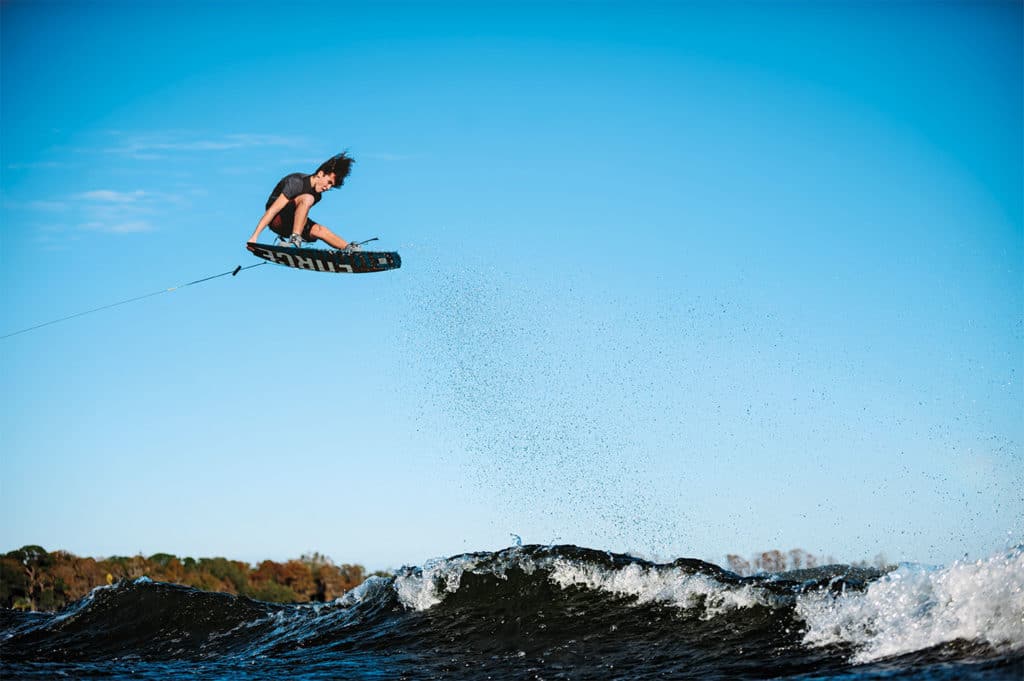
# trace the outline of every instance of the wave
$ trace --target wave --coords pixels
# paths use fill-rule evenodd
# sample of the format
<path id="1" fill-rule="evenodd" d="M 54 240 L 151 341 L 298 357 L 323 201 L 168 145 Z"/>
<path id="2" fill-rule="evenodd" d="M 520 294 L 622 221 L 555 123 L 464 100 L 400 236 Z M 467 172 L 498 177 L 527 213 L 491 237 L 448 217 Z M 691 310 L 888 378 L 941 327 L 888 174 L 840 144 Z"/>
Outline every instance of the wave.
<path id="1" fill-rule="evenodd" d="M 1024 548 L 1019 547 L 1003 554 L 972 562 L 958 562 L 947 568 L 904 564 L 870 584 L 864 591 L 847 593 L 839 599 L 812 592 L 798 599 L 796 613 L 808 626 L 805 643 L 817 646 L 848 642 L 857 648 L 855 662 L 867 662 L 909 653 L 956 641 L 965 641 L 983 644 L 996 650 L 1019 651 L 1024 647 Z"/>
<path id="2" fill-rule="evenodd" d="M 127 659 L 168 673 L 167 665 L 200 662 L 274 675 L 372 675 L 473 677 L 502 670 L 518 675 L 582 678 L 623 673 L 638 677 L 666 675 L 682 678 L 753 678 L 807 674 L 857 674 L 884 664 L 912 670 L 953 663 L 979 669 L 1017 669 L 1024 661 L 1024 547 L 980 561 L 943 568 L 903 565 L 888 571 L 839 565 L 745 578 L 695 558 L 659 564 L 630 556 L 570 546 L 522 546 L 495 552 L 467 553 L 400 569 L 389 578 L 375 577 L 330 604 L 282 605 L 143 580 L 99 588 L 60 614 L 0 613 L 0 656 L 6 668 L 23 672 L 37 665 L 123 665 Z"/>

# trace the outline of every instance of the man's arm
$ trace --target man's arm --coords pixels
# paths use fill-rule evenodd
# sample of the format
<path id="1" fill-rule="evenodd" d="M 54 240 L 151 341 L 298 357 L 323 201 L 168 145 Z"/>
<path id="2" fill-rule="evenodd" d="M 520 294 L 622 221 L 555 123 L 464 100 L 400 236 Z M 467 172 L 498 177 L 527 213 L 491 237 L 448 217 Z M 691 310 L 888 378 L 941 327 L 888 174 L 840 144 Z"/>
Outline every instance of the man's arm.
<path id="1" fill-rule="evenodd" d="M 256 242 L 260 234 L 287 204 L 290 200 L 282 193 L 270 206 L 259 221 L 254 232 L 247 242 Z M 308 206 L 305 211 L 308 212 Z"/>

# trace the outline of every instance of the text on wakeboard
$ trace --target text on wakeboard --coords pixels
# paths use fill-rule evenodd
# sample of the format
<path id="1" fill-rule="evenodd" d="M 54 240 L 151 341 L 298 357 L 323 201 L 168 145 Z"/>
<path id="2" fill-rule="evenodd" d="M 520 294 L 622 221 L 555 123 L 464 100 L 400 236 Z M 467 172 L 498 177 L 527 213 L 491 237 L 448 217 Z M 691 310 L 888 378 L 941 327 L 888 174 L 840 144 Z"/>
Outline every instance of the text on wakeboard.
<path id="1" fill-rule="evenodd" d="M 263 258 L 273 262 L 295 268 L 322 272 L 345 273 L 353 273 L 354 271 L 351 265 L 334 262 L 333 260 L 308 257 L 296 254 L 266 249 L 258 247 L 253 247 L 253 252 Z M 377 259 L 379 265 L 384 266 L 388 264 L 387 258 L 381 257 Z"/>

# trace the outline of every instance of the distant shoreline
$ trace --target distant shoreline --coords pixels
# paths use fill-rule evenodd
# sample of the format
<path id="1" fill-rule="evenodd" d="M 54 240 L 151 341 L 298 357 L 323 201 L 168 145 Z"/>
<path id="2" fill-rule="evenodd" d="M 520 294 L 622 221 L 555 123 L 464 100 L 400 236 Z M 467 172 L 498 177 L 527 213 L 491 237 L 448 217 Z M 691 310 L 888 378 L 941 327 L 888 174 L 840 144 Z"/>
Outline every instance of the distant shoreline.
<path id="1" fill-rule="evenodd" d="M 285 562 L 265 560 L 256 565 L 221 557 L 196 559 L 159 552 L 150 556 L 115 556 L 107 558 L 80 557 L 67 551 L 48 552 L 42 546 L 28 545 L 4 554 L 0 561 L 0 608 L 45 611 L 59 610 L 87 595 L 94 587 L 145 577 L 158 581 L 180 584 L 207 591 L 237 594 L 264 601 L 287 603 L 327 602 L 360 585 L 369 575 L 361 564 L 335 564 L 329 557 L 314 552 Z"/>

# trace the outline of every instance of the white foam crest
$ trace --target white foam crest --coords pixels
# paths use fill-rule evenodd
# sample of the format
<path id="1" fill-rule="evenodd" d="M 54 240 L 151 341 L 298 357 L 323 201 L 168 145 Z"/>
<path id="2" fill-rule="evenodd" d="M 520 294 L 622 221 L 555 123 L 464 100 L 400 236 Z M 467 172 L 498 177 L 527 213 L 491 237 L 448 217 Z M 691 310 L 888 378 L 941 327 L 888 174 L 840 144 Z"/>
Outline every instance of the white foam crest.
<path id="1" fill-rule="evenodd" d="M 346 607 L 351 607 L 368 600 L 372 600 L 380 595 L 383 590 L 387 588 L 389 581 L 387 578 L 378 576 L 371 576 L 356 587 L 348 591 L 334 600 L 331 604 Z"/>
<path id="2" fill-rule="evenodd" d="M 998 649 L 1024 650 L 1024 549 L 1017 548 L 1009 552 L 974 562 L 958 562 L 947 568 L 932 568 L 915 565 L 903 565 L 872 584 L 863 592 L 847 592 L 837 595 L 825 592 L 801 595 L 797 600 L 796 612 L 808 625 L 804 643 L 818 646 L 836 643 L 853 644 L 859 650 L 852 661 L 862 663 L 912 652 L 955 640 L 987 643 Z"/>
<path id="3" fill-rule="evenodd" d="M 506 571 L 513 567 L 529 575 L 540 569 L 549 570 L 548 580 L 562 588 L 578 586 L 623 596 L 634 596 L 638 603 L 660 602 L 683 608 L 703 608 L 702 617 L 708 619 L 730 610 L 770 604 L 770 594 L 752 585 L 734 586 L 724 584 L 709 576 L 674 567 L 633 564 L 617 568 L 609 568 L 584 561 L 548 556 L 535 557 L 513 552 L 503 560 L 495 561 L 484 556 L 470 554 L 428 561 L 422 568 L 395 576 L 394 588 L 403 606 L 416 610 L 426 610 L 442 602 L 446 596 L 457 591 L 463 574 L 467 572 L 479 574 L 486 573 L 506 580 Z"/>
<path id="4" fill-rule="evenodd" d="M 406 574 L 395 575 L 394 588 L 400 601 L 405 607 L 419 611 L 426 610 L 440 603 L 446 595 L 457 591 L 463 573 L 476 567 L 478 560 L 471 556 L 466 555 L 443 559 L 433 559 L 426 562 L 423 567 L 416 571 L 411 571 Z"/>
<path id="5" fill-rule="evenodd" d="M 633 564 L 620 568 L 610 569 L 595 565 L 559 559 L 555 561 L 550 579 L 563 588 L 578 586 L 636 598 L 638 603 L 664 603 L 685 609 L 703 607 L 702 618 L 708 619 L 731 610 L 751 607 L 755 605 L 768 605 L 767 595 L 761 590 L 748 585 L 734 587 L 722 583 L 706 575 L 688 572 L 680 568 L 647 566 Z"/>

